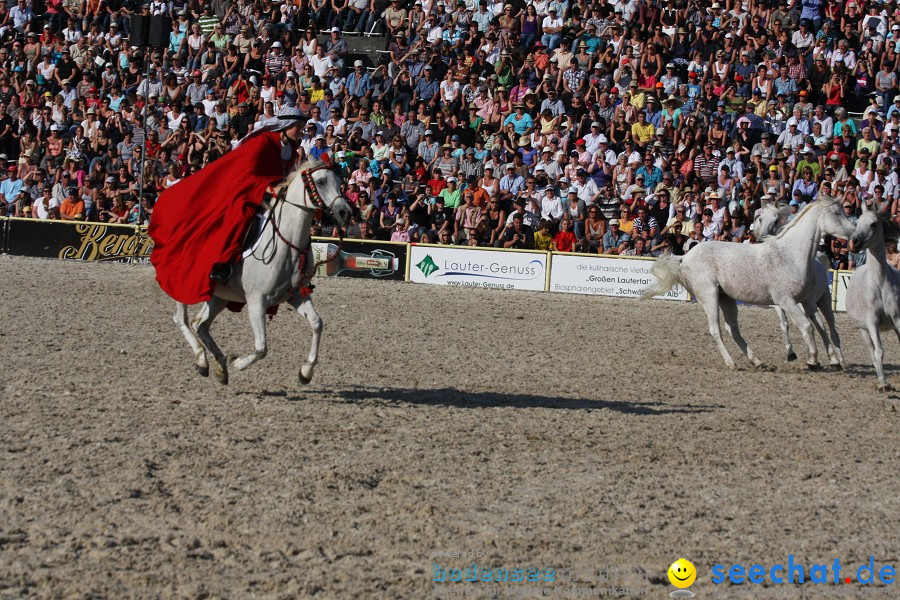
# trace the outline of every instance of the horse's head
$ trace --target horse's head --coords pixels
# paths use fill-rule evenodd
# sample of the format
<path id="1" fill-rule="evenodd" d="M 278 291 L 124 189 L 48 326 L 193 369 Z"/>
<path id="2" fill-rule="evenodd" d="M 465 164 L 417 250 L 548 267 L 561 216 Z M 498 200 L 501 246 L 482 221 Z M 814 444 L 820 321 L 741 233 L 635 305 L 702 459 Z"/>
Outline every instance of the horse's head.
<path id="1" fill-rule="evenodd" d="M 858 252 L 869 247 L 874 243 L 879 243 L 878 240 L 883 238 L 880 227 L 880 218 L 878 212 L 874 207 L 870 209 L 864 203 L 862 214 L 858 219 L 856 223 L 855 230 L 849 238 L 849 242 L 848 246 L 851 251 Z"/>
<path id="2" fill-rule="evenodd" d="M 844 239 L 849 239 L 853 234 L 855 229 L 854 225 L 845 215 L 840 202 L 836 201 L 819 201 L 812 204 L 819 207 L 818 216 L 818 225 L 821 232 L 826 235 L 830 235 Z"/>
<path id="3" fill-rule="evenodd" d="M 787 221 L 790 211 L 789 207 L 782 205 L 768 205 L 760 211 L 753 223 L 753 231 L 757 241 L 765 237 L 774 235 Z"/>
<path id="4" fill-rule="evenodd" d="M 332 215 L 339 227 L 344 228 L 348 225 L 354 210 L 340 192 L 340 178 L 330 167 L 330 163 L 322 163 L 314 166 L 301 166 L 298 170 L 300 177 L 306 189 L 308 197 L 315 204 L 326 208 Z"/>
<path id="5" fill-rule="evenodd" d="M 353 213 L 353 209 L 349 203 L 342 195 L 340 191 L 340 177 L 330 168 L 321 168 L 312 172 L 312 179 L 324 204 L 328 207 L 338 226 L 345 229 L 350 222 L 350 218 Z"/>

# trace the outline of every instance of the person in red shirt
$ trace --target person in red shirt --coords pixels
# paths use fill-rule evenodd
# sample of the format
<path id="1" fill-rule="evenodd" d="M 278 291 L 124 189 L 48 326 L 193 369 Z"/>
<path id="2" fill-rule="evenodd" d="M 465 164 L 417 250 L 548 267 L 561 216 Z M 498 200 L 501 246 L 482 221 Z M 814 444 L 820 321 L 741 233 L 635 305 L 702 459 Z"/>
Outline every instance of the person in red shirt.
<path id="1" fill-rule="evenodd" d="M 576 237 L 572 230 L 572 221 L 565 215 L 560 224 L 560 229 L 554 237 L 552 244 L 552 250 L 562 252 L 575 252 Z"/>
<path id="2" fill-rule="evenodd" d="M 210 299 L 216 283 L 225 283 L 230 278 L 233 266 L 241 256 L 244 234 L 266 193 L 274 193 L 273 186 L 282 181 L 293 168 L 296 160 L 298 143 L 306 117 L 296 108 L 289 107 L 282 110 L 277 117 L 258 125 L 256 129 L 241 139 L 233 150 L 203 169 L 166 189 L 156 203 L 148 231 L 155 244 L 150 260 L 156 269 L 156 277 L 162 289 L 175 300 L 187 304 L 194 304 Z"/>

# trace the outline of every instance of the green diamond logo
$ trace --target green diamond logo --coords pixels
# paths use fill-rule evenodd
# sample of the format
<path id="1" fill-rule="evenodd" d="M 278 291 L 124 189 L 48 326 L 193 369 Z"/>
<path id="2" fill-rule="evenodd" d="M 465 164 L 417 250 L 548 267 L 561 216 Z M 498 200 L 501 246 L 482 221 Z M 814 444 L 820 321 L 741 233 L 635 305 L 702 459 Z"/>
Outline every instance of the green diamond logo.
<path id="1" fill-rule="evenodd" d="M 440 269 L 433 260 L 430 255 L 426 255 L 426 257 L 415 266 L 427 277 Z"/>

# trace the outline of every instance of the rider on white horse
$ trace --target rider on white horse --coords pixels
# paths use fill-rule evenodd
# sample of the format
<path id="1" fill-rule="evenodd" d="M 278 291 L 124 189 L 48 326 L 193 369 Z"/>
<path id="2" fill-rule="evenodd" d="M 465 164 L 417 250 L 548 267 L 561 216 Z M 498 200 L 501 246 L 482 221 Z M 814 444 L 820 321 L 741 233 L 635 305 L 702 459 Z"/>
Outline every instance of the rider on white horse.
<path id="1" fill-rule="evenodd" d="M 231 276 L 233 265 L 239 260 L 247 227 L 267 193 L 273 195 L 274 189 L 296 165 L 298 143 L 306 117 L 295 107 L 286 107 L 276 117 L 265 122 L 238 142 L 232 151 L 195 174 L 167 189 L 159 198 L 148 231 L 155 243 L 150 262 L 156 267 L 157 279 L 163 290 L 177 301 L 189 304 L 210 300 L 216 283 L 226 283 Z"/>

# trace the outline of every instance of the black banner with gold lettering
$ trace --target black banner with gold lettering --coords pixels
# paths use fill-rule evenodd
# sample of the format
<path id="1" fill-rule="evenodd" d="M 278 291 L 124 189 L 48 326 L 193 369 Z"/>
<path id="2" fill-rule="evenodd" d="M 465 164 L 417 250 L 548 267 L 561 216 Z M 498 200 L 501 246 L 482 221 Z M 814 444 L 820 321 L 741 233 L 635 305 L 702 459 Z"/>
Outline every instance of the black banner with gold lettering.
<path id="1" fill-rule="evenodd" d="M 100 223 L 45 221 L 30 219 L 11 219 L 5 223 L 8 229 L 7 234 L 6 253 L 13 255 L 92 261 L 140 261 L 148 259 L 152 248 L 152 241 L 136 227 L 123 225 L 108 225 Z"/>
<path id="2" fill-rule="evenodd" d="M 6 252 L 7 240 L 7 224 L 8 222 L 6 218 L 0 218 L 0 252 Z"/>

